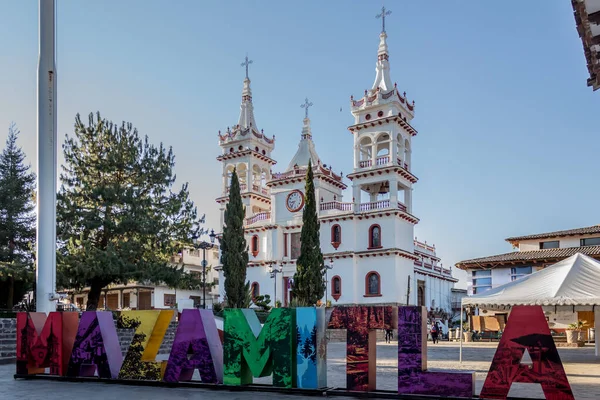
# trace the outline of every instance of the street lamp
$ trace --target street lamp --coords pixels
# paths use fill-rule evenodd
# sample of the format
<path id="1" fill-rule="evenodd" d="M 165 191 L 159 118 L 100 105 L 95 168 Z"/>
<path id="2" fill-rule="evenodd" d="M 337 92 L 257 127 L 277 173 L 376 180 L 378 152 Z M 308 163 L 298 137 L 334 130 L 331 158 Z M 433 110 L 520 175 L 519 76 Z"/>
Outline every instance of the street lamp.
<path id="1" fill-rule="evenodd" d="M 206 250 L 214 247 L 214 243 L 215 241 L 216 235 L 212 229 L 210 235 L 209 233 L 210 242 L 203 241 L 199 241 L 196 235 L 193 238 L 193 245 L 196 250 L 202 249 L 203 253 L 203 260 L 201 265 L 202 267 L 203 280 L 202 284 L 203 300 L 203 309 L 206 309 L 206 295 L 205 291 L 206 281 L 206 268 L 207 264 L 206 257 Z"/>
<path id="2" fill-rule="evenodd" d="M 270 277 L 274 279 L 274 306 L 276 306 L 277 298 L 276 299 L 277 293 L 276 294 L 277 280 L 277 274 L 281 273 L 283 269 L 283 263 L 280 263 L 280 264 L 279 268 L 271 266 L 269 268 Z"/>
<path id="3" fill-rule="evenodd" d="M 326 300 L 325 304 L 327 307 L 328 295 L 328 270 L 333 269 L 334 260 L 331 256 L 329 265 L 325 264 L 325 279 L 326 293 L 325 300 Z"/>

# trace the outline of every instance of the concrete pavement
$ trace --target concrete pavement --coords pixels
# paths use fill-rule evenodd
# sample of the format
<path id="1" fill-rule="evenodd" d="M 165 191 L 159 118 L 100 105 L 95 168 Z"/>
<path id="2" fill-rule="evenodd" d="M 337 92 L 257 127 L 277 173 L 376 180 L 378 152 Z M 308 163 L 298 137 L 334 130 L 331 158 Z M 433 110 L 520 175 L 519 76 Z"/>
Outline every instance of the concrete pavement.
<path id="1" fill-rule="evenodd" d="M 172 400 L 198 398 L 210 400 L 225 399 L 297 399 L 299 396 L 283 395 L 274 393 L 236 392 L 180 388 L 163 388 L 84 383 L 53 382 L 40 380 L 36 381 L 13 380 L 14 365 L 0 366 L 0 400 L 10 399 L 29 400 L 59 400 L 70 399 L 89 400 L 112 399 L 137 399 L 150 400 L 167 399 Z M 430 369 L 458 369 L 475 371 L 477 376 L 477 394 L 481 389 L 497 344 L 473 344 L 464 348 L 462 365 L 458 363 L 458 344 L 443 342 L 435 345 L 429 343 L 428 364 Z M 574 392 L 576 399 L 600 399 L 600 361 L 595 359 L 592 346 L 582 348 L 560 348 L 559 352 Z M 377 389 L 396 390 L 396 344 L 378 343 Z M 328 347 L 328 378 L 330 387 L 345 387 L 345 343 L 330 343 Z M 511 396 L 543 399 L 542 390 L 538 385 L 515 384 L 511 390 Z M 255 379 L 255 383 L 270 383 L 270 378 Z"/>

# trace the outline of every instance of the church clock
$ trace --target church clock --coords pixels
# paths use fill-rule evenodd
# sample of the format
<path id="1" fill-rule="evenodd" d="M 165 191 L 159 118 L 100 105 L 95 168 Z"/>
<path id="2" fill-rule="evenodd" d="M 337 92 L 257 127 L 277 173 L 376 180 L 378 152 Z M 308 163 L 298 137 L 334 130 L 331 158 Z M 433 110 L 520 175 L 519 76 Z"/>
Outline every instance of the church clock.
<path id="1" fill-rule="evenodd" d="M 286 205 L 287 209 L 291 212 L 296 212 L 302 209 L 305 203 L 304 194 L 298 190 L 294 190 L 287 195 L 286 201 Z"/>

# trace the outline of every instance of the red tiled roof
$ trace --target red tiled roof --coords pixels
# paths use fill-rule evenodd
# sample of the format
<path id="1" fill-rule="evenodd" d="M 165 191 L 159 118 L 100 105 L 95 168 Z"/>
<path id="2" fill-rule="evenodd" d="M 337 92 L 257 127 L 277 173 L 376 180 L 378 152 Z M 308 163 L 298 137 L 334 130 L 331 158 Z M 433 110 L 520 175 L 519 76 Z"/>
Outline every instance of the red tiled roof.
<path id="1" fill-rule="evenodd" d="M 478 267 L 489 268 L 508 263 L 519 262 L 536 262 L 555 261 L 563 259 L 578 253 L 578 252 L 595 258 L 600 258 L 600 246 L 588 246 L 537 250 L 529 251 L 519 251 L 497 255 L 461 261 L 456 264 L 456 268 L 463 269 L 474 268 Z"/>
<path id="2" fill-rule="evenodd" d="M 535 234 L 522 236 L 512 237 L 505 239 L 508 242 L 514 245 L 520 241 L 526 240 L 550 238 L 555 237 L 572 236 L 592 234 L 600 234 L 600 225 L 595 225 L 589 227 L 579 228 L 568 230 L 557 231 L 545 233 Z"/>

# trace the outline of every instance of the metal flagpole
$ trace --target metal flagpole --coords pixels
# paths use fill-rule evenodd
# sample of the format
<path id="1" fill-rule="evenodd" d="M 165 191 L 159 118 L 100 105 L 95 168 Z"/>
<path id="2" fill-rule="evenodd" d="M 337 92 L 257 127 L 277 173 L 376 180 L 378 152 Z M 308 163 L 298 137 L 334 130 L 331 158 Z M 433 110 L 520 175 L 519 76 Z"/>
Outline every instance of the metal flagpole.
<path id="1" fill-rule="evenodd" d="M 56 102 L 57 94 L 56 90 L 55 39 L 55 0 L 39 0 L 39 49 L 38 72 L 38 126 L 37 137 L 38 141 L 37 156 L 37 191 L 36 284 L 36 311 L 41 312 L 55 311 L 55 297 L 56 253 L 56 195 L 57 173 L 57 138 L 56 129 L 57 125 Z"/>

